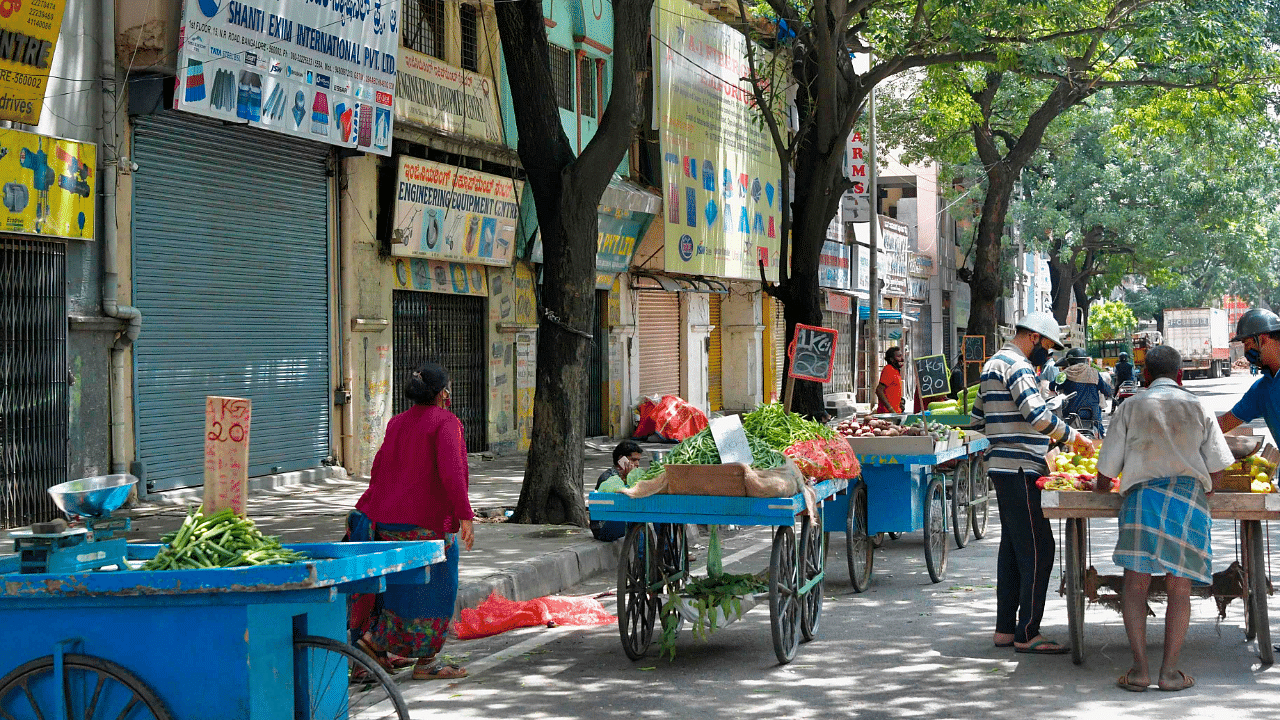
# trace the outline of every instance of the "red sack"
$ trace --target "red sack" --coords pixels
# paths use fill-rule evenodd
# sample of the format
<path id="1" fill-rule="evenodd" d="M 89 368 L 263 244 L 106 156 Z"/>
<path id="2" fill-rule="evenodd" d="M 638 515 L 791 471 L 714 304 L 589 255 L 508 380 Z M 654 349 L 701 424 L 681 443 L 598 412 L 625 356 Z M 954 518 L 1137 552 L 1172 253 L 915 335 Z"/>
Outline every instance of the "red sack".
<path id="1" fill-rule="evenodd" d="M 521 627 L 570 625 L 575 626 L 600 625 L 617 622 L 617 617 L 609 614 L 596 598 L 585 596 L 549 596 L 527 601 L 510 601 L 494 591 L 480 606 L 461 610 L 455 627 L 458 638 L 464 640 L 488 637 Z"/>
<path id="2" fill-rule="evenodd" d="M 646 438 L 655 434 L 669 440 L 678 441 L 686 439 L 706 428 L 708 424 L 705 414 L 676 395 L 665 395 L 657 402 L 647 399 L 642 402 L 639 409 L 641 420 L 634 434 L 635 438 Z"/>
<path id="3" fill-rule="evenodd" d="M 847 440 L 840 436 L 829 440 L 819 438 L 807 441 L 796 443 L 784 450 L 784 454 L 792 458 L 806 476 L 820 480 L 837 478 L 850 479 L 858 477 L 861 471 L 859 462 Z"/>

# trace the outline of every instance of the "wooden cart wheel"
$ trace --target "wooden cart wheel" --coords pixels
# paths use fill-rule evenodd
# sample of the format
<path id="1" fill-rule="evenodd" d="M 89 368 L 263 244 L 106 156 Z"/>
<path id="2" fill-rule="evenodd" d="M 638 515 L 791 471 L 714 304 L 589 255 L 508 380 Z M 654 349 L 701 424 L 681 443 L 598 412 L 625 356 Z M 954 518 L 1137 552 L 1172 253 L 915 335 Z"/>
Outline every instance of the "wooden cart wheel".
<path id="1" fill-rule="evenodd" d="M 962 461 L 956 465 L 951 474 L 951 489 L 950 496 L 952 528 L 957 547 L 963 549 L 967 544 L 969 539 L 971 527 L 970 510 L 971 506 L 970 499 L 972 497 L 970 467 L 970 463 Z"/>
<path id="2" fill-rule="evenodd" d="M 1079 665 L 1084 662 L 1084 614 L 1085 608 L 1084 577 L 1086 520 L 1079 518 L 1068 518 L 1066 522 L 1066 546 L 1065 551 L 1066 593 L 1071 654 L 1074 664 Z"/>
<path id="3" fill-rule="evenodd" d="M 979 540 L 984 538 L 987 530 L 991 503 L 993 499 L 993 491 L 986 463 L 975 455 L 970 461 L 971 492 L 970 497 L 970 517 L 972 522 L 973 538 Z"/>
<path id="4" fill-rule="evenodd" d="M 849 508 L 846 521 L 847 562 L 852 586 L 856 593 L 864 592 L 869 585 L 873 569 L 874 549 L 873 544 L 868 534 L 867 511 L 867 489 L 864 483 L 859 482 L 850 491 Z"/>
<path id="5" fill-rule="evenodd" d="M 294 639 L 294 671 L 295 717 L 316 720 L 354 717 L 410 719 L 410 714 L 399 687 L 388 671 L 362 650 L 343 642 L 320 636 L 299 636 Z"/>
<path id="6" fill-rule="evenodd" d="M 1248 572 L 1249 596 L 1249 613 L 1259 650 L 1260 657 L 1264 665 L 1271 665 L 1274 660 L 1274 650 L 1270 638 L 1266 566 L 1263 551 L 1263 541 L 1260 521 L 1250 520 L 1241 524 L 1250 528 L 1247 539 L 1247 553 L 1250 557 Z"/>
<path id="7" fill-rule="evenodd" d="M 800 586 L 795 533 L 793 525 L 778 527 L 774 535 L 770 565 L 769 592 L 771 631 L 775 654 L 780 664 L 787 664 L 794 658 L 800 639 L 800 625 L 801 613 L 799 591 Z"/>
<path id="8" fill-rule="evenodd" d="M 818 519 L 815 524 L 806 517 L 802 523 L 801 540 L 802 549 L 800 583 L 802 587 L 817 578 L 821 578 L 801 597 L 801 629 L 804 641 L 810 641 L 817 636 L 824 597 L 825 583 L 824 568 L 826 552 L 825 547 L 825 536 L 821 529 L 823 525 L 823 510 L 822 503 L 818 503 Z"/>
<path id="9" fill-rule="evenodd" d="M 656 589 L 650 588 L 650 584 L 656 581 L 657 567 L 653 527 L 642 523 L 633 524 L 625 537 L 618 568 L 618 615 L 620 636 L 624 651 L 631 660 L 643 658 L 652 641 L 656 615 L 660 603 Z"/>
<path id="10" fill-rule="evenodd" d="M 935 583 L 941 582 L 945 574 L 947 558 L 948 543 L 945 522 L 946 504 L 941 480 L 934 478 L 928 485 L 925 494 L 923 525 L 925 545 L 925 559 L 931 579 Z"/>
<path id="11" fill-rule="evenodd" d="M 171 716 L 158 696 L 136 675 L 119 664 L 94 656 L 67 653 L 63 658 L 63 676 L 60 688 L 55 675 L 55 660 L 52 655 L 32 660 L 16 668 L 0 679 L 0 717 L 45 718 L 64 717 L 67 711 L 89 720 L 123 717 L 171 720 Z"/>

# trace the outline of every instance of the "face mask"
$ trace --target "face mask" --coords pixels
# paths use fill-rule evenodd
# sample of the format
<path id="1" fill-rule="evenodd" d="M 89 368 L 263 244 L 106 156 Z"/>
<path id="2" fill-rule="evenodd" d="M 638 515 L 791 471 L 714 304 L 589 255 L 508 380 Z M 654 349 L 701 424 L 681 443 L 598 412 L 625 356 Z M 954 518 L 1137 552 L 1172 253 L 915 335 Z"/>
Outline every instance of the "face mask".
<path id="1" fill-rule="evenodd" d="M 1028 359 L 1033 366 L 1041 366 L 1045 364 L 1049 358 L 1050 353 L 1043 345 L 1037 344 L 1028 358 Z"/>
<path id="2" fill-rule="evenodd" d="M 1260 366 L 1262 363 L 1262 358 L 1260 350 L 1256 348 L 1247 350 L 1244 354 L 1245 359 L 1251 364 Z"/>

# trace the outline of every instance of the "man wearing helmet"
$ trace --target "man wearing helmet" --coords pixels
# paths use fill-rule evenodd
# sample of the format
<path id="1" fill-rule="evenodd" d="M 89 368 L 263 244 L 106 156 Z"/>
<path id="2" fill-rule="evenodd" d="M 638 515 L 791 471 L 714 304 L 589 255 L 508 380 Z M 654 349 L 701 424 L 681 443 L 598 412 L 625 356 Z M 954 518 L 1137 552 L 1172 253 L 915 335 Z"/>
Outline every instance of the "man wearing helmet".
<path id="1" fill-rule="evenodd" d="M 1093 428 L 1098 437 L 1104 437 L 1101 413 L 1101 398 L 1105 396 L 1109 397 L 1114 393 L 1111 387 L 1092 364 L 1085 349 L 1076 347 L 1068 351 L 1065 360 L 1064 374 L 1049 385 L 1052 390 L 1074 395 L 1065 407 L 1067 414 L 1075 414 L 1083 422 Z"/>
<path id="2" fill-rule="evenodd" d="M 1276 377 L 1280 370 L 1280 317 L 1267 309 L 1255 308 L 1244 313 L 1237 322 L 1236 334 L 1231 341 L 1244 344 L 1245 357 L 1252 365 L 1261 367 L 1264 371 L 1260 377 L 1230 411 L 1217 419 L 1224 434 L 1244 423 L 1250 422 L 1260 417 L 1264 418 L 1274 440 L 1280 441 L 1280 380 Z"/>
<path id="3" fill-rule="evenodd" d="M 1127 352 L 1120 352 L 1118 360 L 1115 366 L 1115 380 L 1118 385 L 1128 382 L 1134 382 L 1134 367 Z"/>
<path id="4" fill-rule="evenodd" d="M 1093 445 L 1054 414 L 1046 406 L 1038 390 L 1034 365 L 1043 364 L 1051 348 L 1063 349 L 1056 320 L 1049 314 L 1035 311 L 1016 323 L 1017 335 L 984 365 L 972 414 L 972 426 L 985 433 L 990 441 L 989 472 L 1000 509 L 1001 535 L 997 571 L 997 611 L 994 641 L 999 648 L 1013 646 L 1018 653 L 1061 654 L 1070 650 L 1041 636 L 1039 632 L 1055 550 L 1052 527 L 1041 511 L 1041 492 L 1034 482 L 1048 471 L 1045 457 L 1052 441 L 1067 442 L 1078 452 L 1087 456 L 1093 455 Z"/>

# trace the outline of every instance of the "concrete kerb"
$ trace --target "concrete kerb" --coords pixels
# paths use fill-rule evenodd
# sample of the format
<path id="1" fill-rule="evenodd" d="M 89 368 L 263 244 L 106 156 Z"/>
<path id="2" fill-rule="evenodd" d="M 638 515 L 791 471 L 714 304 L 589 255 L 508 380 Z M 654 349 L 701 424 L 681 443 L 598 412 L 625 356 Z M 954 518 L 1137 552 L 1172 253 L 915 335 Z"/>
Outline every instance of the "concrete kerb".
<path id="1" fill-rule="evenodd" d="M 478 607 L 493 591 L 513 601 L 525 601 L 559 593 L 597 574 L 616 569 L 620 552 L 621 541 L 603 542 L 592 540 L 526 560 L 515 567 L 480 579 L 461 583 L 454 615 L 462 610 Z"/>

